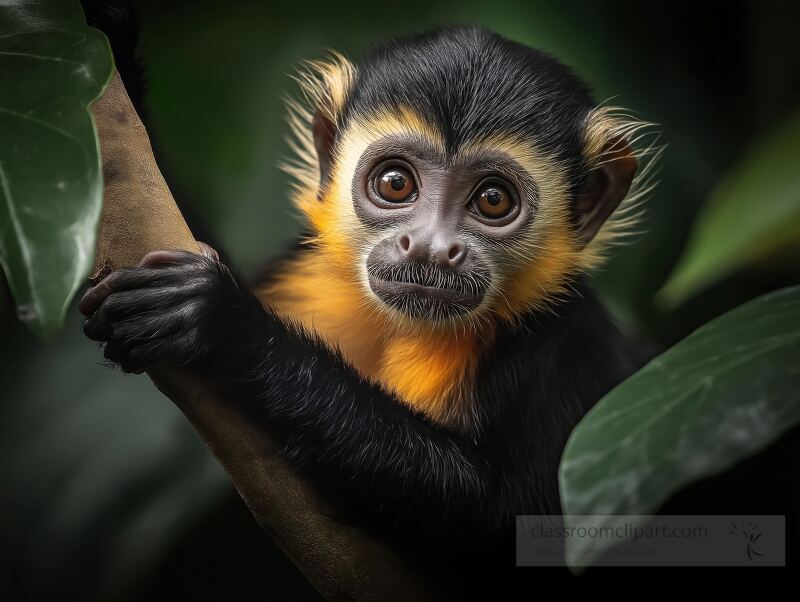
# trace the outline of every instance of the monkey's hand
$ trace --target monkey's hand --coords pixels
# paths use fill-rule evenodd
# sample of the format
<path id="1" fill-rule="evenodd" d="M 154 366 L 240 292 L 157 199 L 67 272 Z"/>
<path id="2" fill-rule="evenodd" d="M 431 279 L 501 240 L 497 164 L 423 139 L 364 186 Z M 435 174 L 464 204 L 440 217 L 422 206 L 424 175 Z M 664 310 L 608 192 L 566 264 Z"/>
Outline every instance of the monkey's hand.
<path id="1" fill-rule="evenodd" d="M 154 251 L 147 254 L 137 267 L 117 270 L 88 290 L 80 301 L 79 309 L 87 318 L 82 329 L 88 338 L 105 343 L 104 355 L 110 361 L 120 366 L 124 372 L 137 373 L 165 364 L 201 365 L 226 352 L 224 346 L 237 344 L 237 325 L 248 319 L 248 315 L 259 310 L 226 267 L 219 262 L 217 253 L 210 247 L 201 243 L 202 255 L 183 251 Z"/>

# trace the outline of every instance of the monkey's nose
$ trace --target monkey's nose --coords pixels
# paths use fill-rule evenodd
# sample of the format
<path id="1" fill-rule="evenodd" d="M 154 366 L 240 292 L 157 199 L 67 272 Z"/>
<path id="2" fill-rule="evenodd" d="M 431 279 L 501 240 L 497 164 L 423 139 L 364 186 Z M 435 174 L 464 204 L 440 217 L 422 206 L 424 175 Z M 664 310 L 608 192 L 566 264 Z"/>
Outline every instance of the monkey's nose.
<path id="1" fill-rule="evenodd" d="M 461 240 L 452 240 L 435 241 L 432 246 L 431 255 L 443 266 L 453 269 L 459 266 L 463 262 L 467 255 L 467 247 Z"/>
<path id="2" fill-rule="evenodd" d="M 395 238 L 399 254 L 405 259 L 412 260 L 435 260 L 443 266 L 449 268 L 455 268 L 463 262 L 467 254 L 467 247 L 461 240 L 448 237 L 444 238 L 434 237 L 433 242 L 427 237 L 418 238 L 411 233 L 404 233 Z"/>
<path id="3" fill-rule="evenodd" d="M 397 238 L 397 246 L 401 256 L 406 259 L 412 260 L 413 259 L 426 259 L 427 253 L 428 253 L 427 246 L 419 241 L 409 233 L 402 233 Z"/>

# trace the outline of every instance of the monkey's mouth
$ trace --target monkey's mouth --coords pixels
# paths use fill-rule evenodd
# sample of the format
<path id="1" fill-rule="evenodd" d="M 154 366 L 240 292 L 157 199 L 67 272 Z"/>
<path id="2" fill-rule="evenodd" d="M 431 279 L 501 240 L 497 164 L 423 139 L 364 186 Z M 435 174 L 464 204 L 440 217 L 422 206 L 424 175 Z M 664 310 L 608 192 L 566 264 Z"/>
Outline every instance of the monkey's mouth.
<path id="1" fill-rule="evenodd" d="M 486 293 L 490 280 L 488 274 L 482 271 L 474 271 L 468 275 L 444 269 L 433 263 L 408 263 L 400 265 L 372 265 L 368 264 L 369 283 L 373 292 L 386 304 L 411 317 L 432 320 L 439 320 L 467 313 L 480 305 Z"/>

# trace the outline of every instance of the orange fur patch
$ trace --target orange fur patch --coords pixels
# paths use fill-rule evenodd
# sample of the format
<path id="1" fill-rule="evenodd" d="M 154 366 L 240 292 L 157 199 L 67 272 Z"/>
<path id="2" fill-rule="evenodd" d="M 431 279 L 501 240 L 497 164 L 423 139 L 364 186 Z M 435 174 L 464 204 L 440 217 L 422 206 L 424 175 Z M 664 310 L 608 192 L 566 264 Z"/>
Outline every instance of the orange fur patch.
<path id="1" fill-rule="evenodd" d="M 505 302 L 495 308 L 496 313 L 504 320 L 513 322 L 521 315 L 533 308 L 543 308 L 565 290 L 565 286 L 571 275 L 575 273 L 576 258 L 570 232 L 564 223 L 547 233 L 541 245 L 548 250 L 529 263 L 519 265 L 509 277 L 504 296 Z"/>
<path id="2" fill-rule="evenodd" d="M 439 423 L 455 426 L 464 419 L 464 408 L 457 403 L 461 387 L 469 381 L 480 350 L 476 333 L 444 333 L 399 328 L 387 315 L 376 312 L 365 301 L 358 287 L 346 273 L 335 267 L 323 253 L 307 253 L 280 266 L 275 280 L 257 292 L 260 298 L 280 315 L 299 324 L 323 340 L 330 348 L 339 350 L 347 362 L 365 378 L 396 394 L 402 401 Z"/>

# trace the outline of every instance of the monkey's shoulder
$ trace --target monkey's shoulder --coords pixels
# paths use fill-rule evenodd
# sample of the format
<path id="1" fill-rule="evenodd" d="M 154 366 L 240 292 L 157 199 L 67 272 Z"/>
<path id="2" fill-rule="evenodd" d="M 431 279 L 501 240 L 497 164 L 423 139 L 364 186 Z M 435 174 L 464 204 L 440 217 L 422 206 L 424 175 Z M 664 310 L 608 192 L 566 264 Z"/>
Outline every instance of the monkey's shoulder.
<path id="1" fill-rule="evenodd" d="M 476 380 L 479 394 L 514 399 L 520 404 L 527 404 L 536 412 L 546 411 L 583 413 L 603 395 L 636 370 L 642 362 L 642 354 L 637 344 L 622 333 L 615 321 L 587 282 L 578 279 L 570 295 L 547 308 L 523 314 L 518 323 L 499 329 L 492 347 L 481 364 Z"/>

